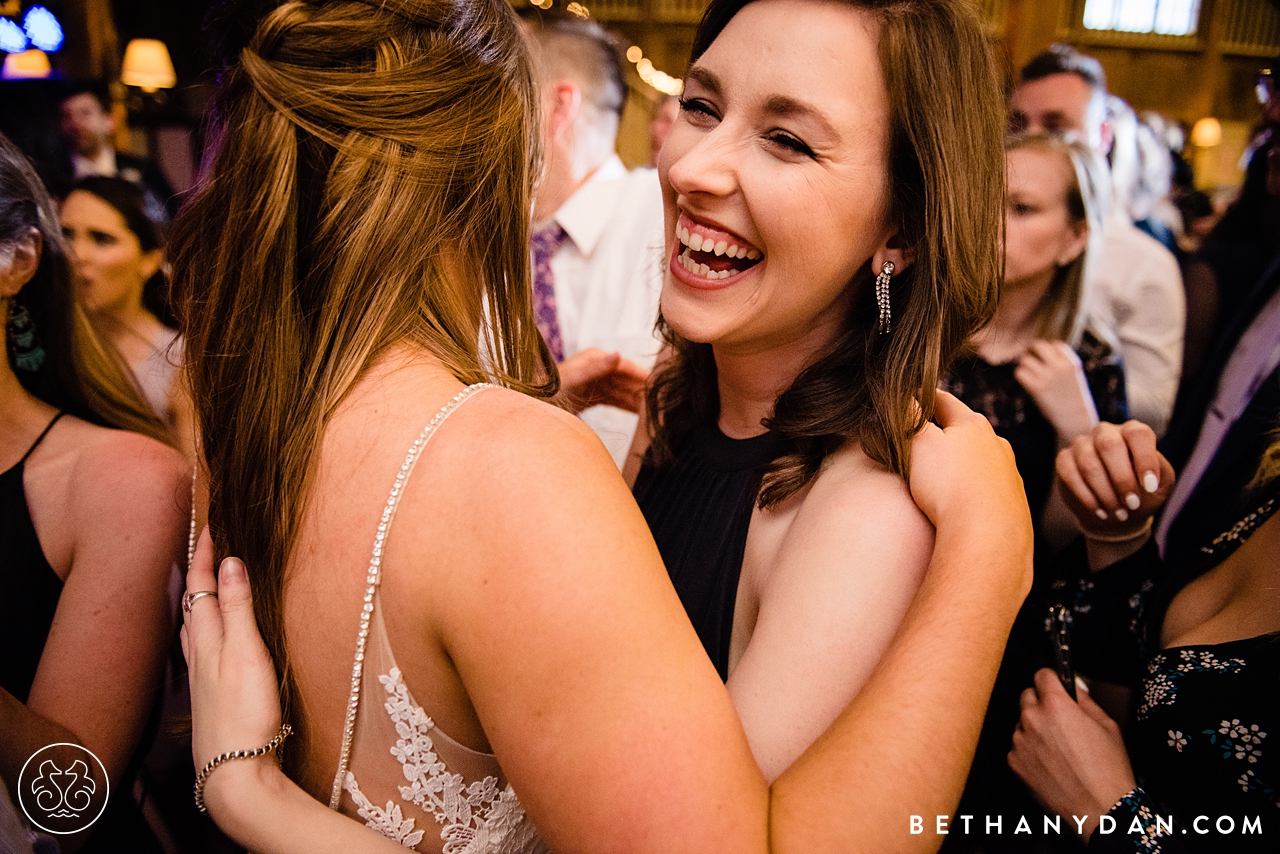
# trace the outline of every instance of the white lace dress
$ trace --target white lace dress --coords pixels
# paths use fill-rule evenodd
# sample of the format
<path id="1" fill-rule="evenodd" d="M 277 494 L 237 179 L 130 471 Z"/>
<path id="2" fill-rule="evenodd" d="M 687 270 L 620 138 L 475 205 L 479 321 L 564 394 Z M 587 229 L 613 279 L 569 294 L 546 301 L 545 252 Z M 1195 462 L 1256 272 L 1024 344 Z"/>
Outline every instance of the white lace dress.
<path id="1" fill-rule="evenodd" d="M 370 564 L 360 622 L 341 756 L 329 807 L 353 816 L 409 849 L 444 854 L 537 854 L 546 850 L 493 755 L 470 750 L 442 732 L 412 696 L 394 659 L 378 605 L 381 557 L 398 501 L 421 451 L 441 423 L 484 384 L 469 386 L 439 411 L 416 440 L 398 474 L 379 525 Z"/>

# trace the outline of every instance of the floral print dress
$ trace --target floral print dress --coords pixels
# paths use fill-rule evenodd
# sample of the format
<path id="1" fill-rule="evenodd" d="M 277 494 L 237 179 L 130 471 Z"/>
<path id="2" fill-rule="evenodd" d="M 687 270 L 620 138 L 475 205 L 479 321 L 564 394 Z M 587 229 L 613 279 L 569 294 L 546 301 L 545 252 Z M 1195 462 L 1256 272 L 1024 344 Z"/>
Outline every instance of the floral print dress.
<path id="1" fill-rule="evenodd" d="M 1187 583 L 1221 563 L 1275 513 L 1280 484 L 1270 487 L 1270 496 L 1254 497 L 1241 521 L 1201 550 L 1202 560 L 1174 576 L 1164 574 L 1153 542 L 1134 555 L 1092 575 L 1078 577 L 1059 585 L 1070 609 L 1076 666 L 1082 673 L 1111 681 L 1138 685 L 1135 708 L 1125 741 L 1139 786 L 1110 810 L 1111 833 L 1094 832 L 1088 851 L 1109 853 L 1280 852 L 1280 632 L 1216 644 L 1159 648 L 1160 633 L 1169 603 Z"/>

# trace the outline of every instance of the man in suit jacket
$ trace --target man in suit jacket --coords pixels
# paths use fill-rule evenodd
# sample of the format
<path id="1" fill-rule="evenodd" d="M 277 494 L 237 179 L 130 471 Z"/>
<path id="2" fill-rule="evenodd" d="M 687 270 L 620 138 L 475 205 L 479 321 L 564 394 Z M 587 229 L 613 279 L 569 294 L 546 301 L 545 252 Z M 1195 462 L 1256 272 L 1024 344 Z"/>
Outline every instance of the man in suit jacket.
<path id="1" fill-rule="evenodd" d="M 119 177 L 147 188 L 171 213 L 175 192 L 154 160 L 116 151 L 110 140 L 116 129 L 116 123 L 105 94 L 91 85 L 81 84 L 73 87 L 60 103 L 61 128 L 70 148 L 69 176 L 73 182 L 89 176 Z"/>

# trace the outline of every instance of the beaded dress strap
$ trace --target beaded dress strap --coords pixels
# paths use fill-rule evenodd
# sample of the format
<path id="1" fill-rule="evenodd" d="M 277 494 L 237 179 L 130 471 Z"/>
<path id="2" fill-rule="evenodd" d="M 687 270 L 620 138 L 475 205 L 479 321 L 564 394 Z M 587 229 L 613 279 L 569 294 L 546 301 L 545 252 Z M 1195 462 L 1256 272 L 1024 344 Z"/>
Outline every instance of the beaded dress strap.
<path id="1" fill-rule="evenodd" d="M 488 383 L 478 383 L 469 386 L 460 392 L 441 408 L 423 429 L 408 452 L 395 480 L 378 526 L 367 576 L 367 583 L 359 625 L 349 698 L 345 720 L 339 766 L 334 780 L 329 807 L 334 810 L 338 809 L 348 766 L 360 696 L 363 663 L 373 609 L 374 597 L 380 583 L 380 565 L 384 544 L 407 481 L 428 441 L 445 420 L 476 392 L 492 386 Z"/>

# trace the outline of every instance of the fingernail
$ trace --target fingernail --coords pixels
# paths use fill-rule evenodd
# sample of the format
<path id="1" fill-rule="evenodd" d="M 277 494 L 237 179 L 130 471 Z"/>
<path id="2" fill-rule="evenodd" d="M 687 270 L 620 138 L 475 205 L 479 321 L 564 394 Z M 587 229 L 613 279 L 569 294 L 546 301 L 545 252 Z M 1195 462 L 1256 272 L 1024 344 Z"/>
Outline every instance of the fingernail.
<path id="1" fill-rule="evenodd" d="M 1115 518 L 1122 522 L 1127 521 L 1129 515 L 1127 510 L 1120 508 L 1115 511 Z"/>
<path id="2" fill-rule="evenodd" d="M 1108 516 L 1105 510 L 1101 508 L 1095 509 L 1095 514 L 1099 519 L 1104 521 L 1108 519 Z"/>
<path id="3" fill-rule="evenodd" d="M 1155 493 L 1159 487 L 1159 476 L 1154 472 L 1146 472 L 1143 477 L 1143 483 L 1144 489 L 1149 493 Z"/>
<path id="4" fill-rule="evenodd" d="M 1135 493 L 1130 493 L 1125 496 L 1125 503 L 1130 510 L 1138 510 L 1141 505 L 1141 498 Z"/>
<path id="5" fill-rule="evenodd" d="M 220 565 L 219 580 L 228 580 L 232 579 L 239 580 L 244 578 L 244 567 L 241 561 L 233 557 L 228 557 L 223 560 Z"/>

